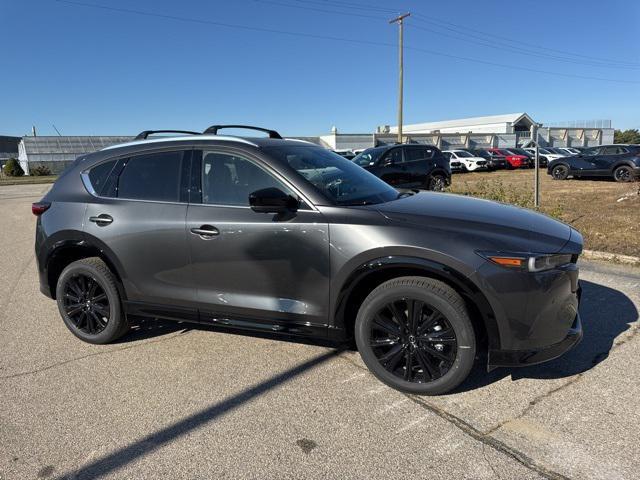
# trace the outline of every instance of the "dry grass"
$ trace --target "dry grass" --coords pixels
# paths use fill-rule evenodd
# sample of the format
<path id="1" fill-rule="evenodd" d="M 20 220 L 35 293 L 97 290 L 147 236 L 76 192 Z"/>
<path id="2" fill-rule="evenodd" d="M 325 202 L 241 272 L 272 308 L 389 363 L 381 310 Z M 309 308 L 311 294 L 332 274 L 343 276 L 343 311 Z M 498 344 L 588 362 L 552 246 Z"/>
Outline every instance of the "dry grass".
<path id="1" fill-rule="evenodd" d="M 636 256 L 640 256 L 640 183 L 622 184 L 607 180 L 578 180 L 554 181 L 542 168 L 540 172 L 541 198 L 541 211 L 572 225 L 584 235 L 586 249 Z M 510 203 L 533 209 L 533 192 L 534 170 L 517 170 L 476 173 L 454 174 L 450 191 Z"/>

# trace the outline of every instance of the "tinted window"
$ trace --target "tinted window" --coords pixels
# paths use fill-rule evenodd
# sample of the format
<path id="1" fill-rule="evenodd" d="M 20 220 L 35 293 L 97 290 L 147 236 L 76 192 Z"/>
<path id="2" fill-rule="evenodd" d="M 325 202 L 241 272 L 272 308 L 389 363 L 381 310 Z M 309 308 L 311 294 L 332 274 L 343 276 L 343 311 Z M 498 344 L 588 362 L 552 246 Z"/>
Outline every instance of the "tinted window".
<path id="1" fill-rule="evenodd" d="M 357 164 L 364 167 L 374 165 L 378 158 L 385 152 L 385 148 L 371 148 L 365 150 L 356 156 L 352 161 Z"/>
<path id="2" fill-rule="evenodd" d="M 90 170 L 89 175 L 90 182 L 96 194 L 100 195 L 102 192 L 111 172 L 116 164 L 116 160 L 112 160 L 98 165 L 94 167 Z"/>
<path id="3" fill-rule="evenodd" d="M 391 150 L 383 157 L 382 162 L 382 164 L 395 163 L 393 164 L 402 162 L 402 149 L 400 148 L 395 148 Z"/>
<path id="4" fill-rule="evenodd" d="M 118 180 L 117 197 L 122 198 L 179 202 L 183 152 L 162 152 L 131 157 L 127 162 Z"/>
<path id="5" fill-rule="evenodd" d="M 586 156 L 593 156 L 598 154 L 599 148 L 590 148 L 585 150 L 581 153 Z"/>
<path id="6" fill-rule="evenodd" d="M 387 202 L 398 198 L 398 192 L 382 180 L 350 161 L 322 148 L 307 146 L 284 146 L 280 147 L 263 147 L 265 152 L 294 169 L 300 176 L 339 205 L 361 205 Z"/>
<path id="7" fill-rule="evenodd" d="M 406 162 L 422 160 L 432 158 L 434 154 L 434 150 L 429 148 L 418 148 L 412 147 L 410 148 L 405 148 L 405 153 L 404 157 Z"/>
<path id="8" fill-rule="evenodd" d="M 244 158 L 229 154 L 209 151 L 204 151 L 202 166 L 202 202 L 208 204 L 243 206 L 249 206 L 249 196 L 252 192 L 266 188 L 274 187 L 296 197 L 294 193 L 281 182 L 251 161 Z"/>

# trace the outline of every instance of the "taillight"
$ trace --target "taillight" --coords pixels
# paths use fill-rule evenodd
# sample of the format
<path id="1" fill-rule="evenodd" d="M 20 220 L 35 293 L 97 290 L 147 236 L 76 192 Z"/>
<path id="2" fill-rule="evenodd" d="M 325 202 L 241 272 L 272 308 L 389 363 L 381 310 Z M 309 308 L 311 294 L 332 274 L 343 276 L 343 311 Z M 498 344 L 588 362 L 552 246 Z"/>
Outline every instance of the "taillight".
<path id="1" fill-rule="evenodd" d="M 37 203 L 32 203 L 32 212 L 35 216 L 39 216 L 41 215 L 50 208 L 51 204 L 50 202 L 35 202 Z"/>

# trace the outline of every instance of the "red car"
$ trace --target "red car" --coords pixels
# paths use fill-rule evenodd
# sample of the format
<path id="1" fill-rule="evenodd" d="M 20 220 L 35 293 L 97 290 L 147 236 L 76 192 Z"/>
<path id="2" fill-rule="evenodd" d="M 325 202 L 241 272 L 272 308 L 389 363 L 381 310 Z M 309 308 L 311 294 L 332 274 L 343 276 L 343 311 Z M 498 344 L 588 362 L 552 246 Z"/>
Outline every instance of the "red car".
<path id="1" fill-rule="evenodd" d="M 530 167 L 530 158 L 524 155 L 514 154 L 504 149 L 494 148 L 489 148 L 486 150 L 493 155 L 505 157 L 508 163 L 508 168 L 512 169 L 515 168 L 526 168 Z"/>

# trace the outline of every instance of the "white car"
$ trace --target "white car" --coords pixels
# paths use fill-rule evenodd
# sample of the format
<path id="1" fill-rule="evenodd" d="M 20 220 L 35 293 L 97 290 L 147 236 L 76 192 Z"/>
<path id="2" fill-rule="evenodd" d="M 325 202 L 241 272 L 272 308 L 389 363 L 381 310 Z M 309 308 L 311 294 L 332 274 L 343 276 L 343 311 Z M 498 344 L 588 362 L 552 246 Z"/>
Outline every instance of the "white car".
<path id="1" fill-rule="evenodd" d="M 568 147 L 560 147 L 556 150 L 559 150 L 566 153 L 568 155 L 573 156 L 578 155 L 581 153 L 580 150 L 574 148 Z"/>
<path id="2" fill-rule="evenodd" d="M 544 148 L 542 147 L 538 147 L 539 156 L 545 157 L 549 163 L 553 160 L 566 157 L 567 155 L 558 154 Z M 532 147 L 524 148 L 525 150 L 535 156 L 535 148 Z"/>
<path id="3" fill-rule="evenodd" d="M 446 150 L 442 152 L 449 158 L 452 172 L 459 171 L 467 171 L 488 170 L 486 158 L 478 157 L 465 150 Z"/>

